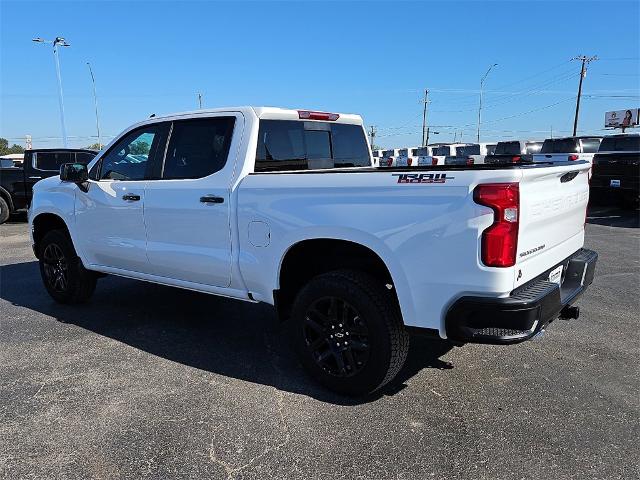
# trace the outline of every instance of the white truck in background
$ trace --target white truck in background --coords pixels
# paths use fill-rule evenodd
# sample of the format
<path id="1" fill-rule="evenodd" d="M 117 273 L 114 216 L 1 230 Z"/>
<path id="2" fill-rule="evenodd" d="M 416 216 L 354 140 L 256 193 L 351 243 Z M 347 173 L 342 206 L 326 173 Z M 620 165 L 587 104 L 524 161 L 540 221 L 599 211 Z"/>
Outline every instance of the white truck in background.
<path id="1" fill-rule="evenodd" d="M 281 319 L 288 321 L 292 344 L 305 368 L 326 387 L 350 396 L 367 394 L 389 383 L 402 368 L 409 346 L 407 327 L 415 327 L 434 337 L 462 343 L 514 344 L 537 336 L 556 318 L 578 318 L 578 308 L 572 305 L 593 280 L 597 254 L 583 248 L 589 164 L 585 162 L 521 165 L 432 166 L 382 169 L 374 168 L 361 117 L 355 115 L 261 107 L 237 107 L 175 114 L 152 118 L 125 129 L 88 164 L 63 164 L 60 175 L 37 182 L 29 214 L 32 241 L 45 288 L 55 301 L 71 304 L 89 300 L 101 275 L 109 274 L 275 306 Z"/>

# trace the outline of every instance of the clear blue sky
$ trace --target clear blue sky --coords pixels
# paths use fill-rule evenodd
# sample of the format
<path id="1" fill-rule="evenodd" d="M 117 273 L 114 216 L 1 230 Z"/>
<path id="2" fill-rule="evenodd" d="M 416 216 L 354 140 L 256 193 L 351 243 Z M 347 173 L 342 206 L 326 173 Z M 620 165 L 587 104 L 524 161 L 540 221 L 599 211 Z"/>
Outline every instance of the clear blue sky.
<path id="1" fill-rule="evenodd" d="M 640 103 L 640 2 L 593 1 L 425 2 L 187 2 L 183 1 L 91 2 L 10 2 L 1 0 L 1 112 L 0 135 L 22 145 L 24 134 L 32 134 L 35 147 L 61 145 L 56 81 L 51 47 L 33 43 L 31 38 L 64 36 L 72 45 L 61 52 L 67 131 L 73 145 L 83 146 L 95 142 L 95 123 L 91 85 L 86 62 L 91 61 L 96 77 L 103 135 L 110 138 L 128 125 L 156 113 L 190 110 L 197 106 L 196 92 L 202 91 L 206 108 L 243 104 L 297 107 L 363 114 L 366 124 L 379 126 L 378 143 L 385 147 L 420 144 L 423 88 L 431 89 L 428 123 L 441 133 L 430 141 L 449 141 L 462 130 L 465 141 L 475 138 L 479 80 L 491 63 L 499 63 L 486 80 L 483 140 L 517 137 L 545 138 L 553 126 L 555 135 L 571 133 L 579 64 L 568 60 L 579 54 L 600 56 L 590 67 L 583 92 L 589 96 L 582 102 L 580 130 L 588 133 L 601 131 L 605 111 L 637 107 Z"/>

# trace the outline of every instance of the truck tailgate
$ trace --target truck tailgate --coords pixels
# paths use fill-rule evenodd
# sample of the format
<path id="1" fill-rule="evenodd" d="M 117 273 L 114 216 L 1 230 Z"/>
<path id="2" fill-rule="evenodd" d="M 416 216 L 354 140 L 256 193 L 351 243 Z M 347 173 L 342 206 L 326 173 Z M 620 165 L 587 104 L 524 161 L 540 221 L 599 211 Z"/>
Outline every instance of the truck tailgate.
<path id="1" fill-rule="evenodd" d="M 589 195 L 589 185 L 588 176 L 590 165 L 586 162 L 572 163 L 568 165 L 558 166 L 535 170 L 523 169 L 523 176 L 520 185 L 520 208 L 519 231 L 514 286 L 518 286 L 557 266 L 560 262 L 579 249 L 583 243 L 586 212 Z"/>

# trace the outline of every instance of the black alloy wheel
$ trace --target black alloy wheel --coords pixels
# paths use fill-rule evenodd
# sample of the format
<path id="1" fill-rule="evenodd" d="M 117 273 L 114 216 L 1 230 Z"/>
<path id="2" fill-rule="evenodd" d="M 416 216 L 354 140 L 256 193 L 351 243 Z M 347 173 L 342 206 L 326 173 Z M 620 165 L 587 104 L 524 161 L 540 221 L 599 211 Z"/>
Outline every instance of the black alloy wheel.
<path id="1" fill-rule="evenodd" d="M 339 377 L 350 377 L 360 372 L 368 362 L 370 352 L 369 333 L 366 323 L 358 311 L 344 299 L 332 296 L 318 299 L 307 310 L 303 327 L 304 337 L 307 347 L 318 366 L 331 375 Z"/>

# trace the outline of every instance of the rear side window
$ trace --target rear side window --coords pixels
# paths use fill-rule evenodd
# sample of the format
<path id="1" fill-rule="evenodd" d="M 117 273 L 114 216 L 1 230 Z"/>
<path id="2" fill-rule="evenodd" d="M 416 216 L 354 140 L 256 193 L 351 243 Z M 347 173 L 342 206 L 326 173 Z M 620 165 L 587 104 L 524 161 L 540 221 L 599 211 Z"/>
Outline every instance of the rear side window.
<path id="1" fill-rule="evenodd" d="M 475 144 L 471 145 L 456 147 L 456 156 L 479 155 L 480 155 L 480 145 L 478 144 Z"/>
<path id="2" fill-rule="evenodd" d="M 74 153 L 72 152 L 61 152 L 49 151 L 47 152 L 36 152 L 35 168 L 39 170 L 48 171 L 59 171 L 62 164 L 75 162 Z"/>
<path id="3" fill-rule="evenodd" d="M 190 179 L 201 178 L 212 174 L 222 169 L 226 164 L 235 122 L 235 117 L 214 117 L 210 118 L 178 121 L 174 122 L 165 159 L 162 177 L 164 179 Z"/>
<path id="4" fill-rule="evenodd" d="M 583 153 L 593 153 L 598 151 L 599 146 L 601 142 L 601 138 L 590 138 L 588 139 L 583 139 L 581 140 Z"/>
<path id="5" fill-rule="evenodd" d="M 495 154 L 502 155 L 506 154 L 509 155 L 517 155 L 521 154 L 520 148 L 520 142 L 516 141 L 512 141 L 508 142 L 499 142 L 496 147 Z"/>
<path id="6" fill-rule="evenodd" d="M 255 172 L 293 170 L 310 170 L 331 168 L 371 166 L 371 162 L 369 150 L 362 127 L 357 125 L 343 124 L 334 124 L 326 122 L 296 121 L 282 120 L 261 120 L 260 124 L 255 167 Z"/>
<path id="7" fill-rule="evenodd" d="M 535 154 L 540 153 L 543 143 L 544 142 L 527 142 L 526 145 L 526 154 Z"/>
<path id="8" fill-rule="evenodd" d="M 640 151 L 640 136 L 632 136 L 628 137 L 605 137 L 599 147 L 599 151 L 604 152 L 629 151 Z"/>
<path id="9" fill-rule="evenodd" d="M 541 153 L 579 153 L 579 149 L 578 140 L 573 138 L 568 138 L 566 139 L 548 139 L 544 141 L 541 151 Z"/>

